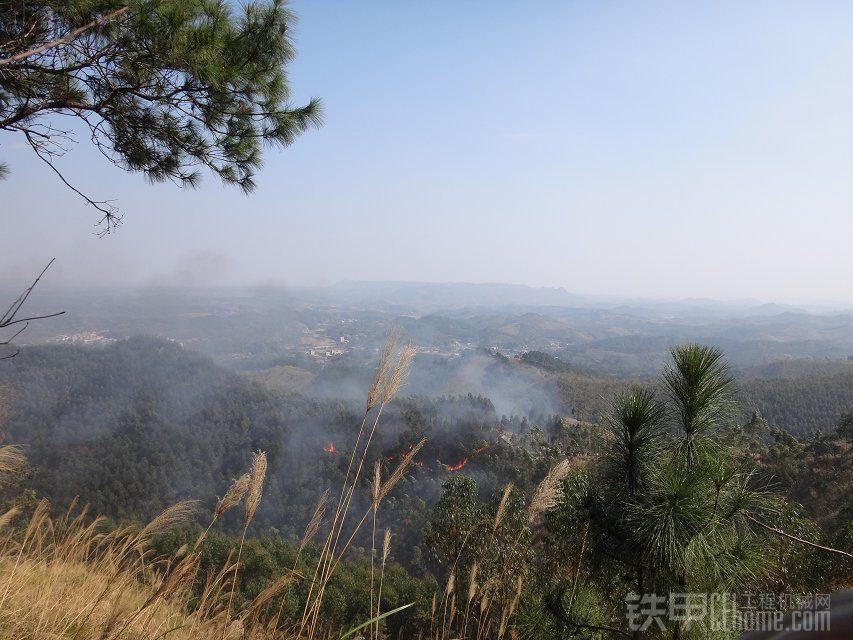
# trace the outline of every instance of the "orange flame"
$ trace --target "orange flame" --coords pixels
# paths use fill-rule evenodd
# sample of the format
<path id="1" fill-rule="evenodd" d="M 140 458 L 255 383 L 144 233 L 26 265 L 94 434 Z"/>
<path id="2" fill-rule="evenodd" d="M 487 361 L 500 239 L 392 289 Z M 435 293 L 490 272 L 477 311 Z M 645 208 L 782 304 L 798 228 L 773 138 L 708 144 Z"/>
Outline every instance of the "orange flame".
<path id="1" fill-rule="evenodd" d="M 465 456 L 462 460 L 457 463 L 453 465 L 444 464 L 439 462 L 447 471 L 457 471 L 463 468 L 469 461 L 469 457 Z M 488 449 L 489 445 L 487 444 L 472 451 L 470 455 L 472 458 L 477 455 Z"/>
<path id="2" fill-rule="evenodd" d="M 328 453 L 334 453 L 335 449 L 334 445 L 332 441 L 329 441 L 328 444 L 323 447 L 323 450 Z"/>
<path id="3" fill-rule="evenodd" d="M 468 457 L 461 459 L 461 461 L 454 465 L 444 465 L 448 471 L 457 471 L 463 468 L 468 462 Z"/>

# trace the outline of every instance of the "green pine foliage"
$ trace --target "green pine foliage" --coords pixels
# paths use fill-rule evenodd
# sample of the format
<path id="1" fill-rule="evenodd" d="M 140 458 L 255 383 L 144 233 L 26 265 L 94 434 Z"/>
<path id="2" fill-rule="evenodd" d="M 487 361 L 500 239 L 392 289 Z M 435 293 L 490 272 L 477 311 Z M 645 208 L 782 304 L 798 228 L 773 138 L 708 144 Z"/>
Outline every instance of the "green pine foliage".
<path id="1" fill-rule="evenodd" d="M 169 180 L 186 187 L 198 184 L 201 167 L 248 192 L 255 188 L 254 176 L 261 165 L 263 145 L 286 146 L 307 129 L 320 123 L 320 104 L 316 98 L 301 106 L 293 105 L 285 67 L 296 57 L 290 32 L 295 21 L 282 0 L 239 5 L 221 0 L 77 0 L 71 1 L 39 0 L 7 3 L 0 16 L 0 130 L 18 134 L 51 167 L 54 158 L 67 151 L 75 130 L 81 128 L 107 159 L 126 170 L 143 172 L 153 182 Z M 104 213 L 107 229 L 117 219 L 111 205 L 84 197 Z M 78 122 L 66 127 L 58 115 L 69 116 Z"/>
<path id="2" fill-rule="evenodd" d="M 552 559 L 574 570 L 575 581 L 555 580 L 546 599 L 552 625 L 576 631 L 605 626 L 626 632 L 624 610 L 611 612 L 610 620 L 602 620 L 602 609 L 589 611 L 575 594 L 650 593 L 778 591 L 798 589 L 809 579 L 804 573 L 794 577 L 790 569 L 797 566 L 817 566 L 814 551 L 795 546 L 791 541 L 772 534 L 759 522 L 814 540 L 819 534 L 797 506 L 771 491 L 752 458 L 736 455 L 728 428 L 733 414 L 734 382 L 720 351 L 695 344 L 672 349 L 672 363 L 663 370 L 663 398 L 646 389 L 634 389 L 617 396 L 611 413 L 609 445 L 600 462 L 566 481 L 566 499 L 550 517 Z M 705 629 L 670 620 L 673 638 L 704 637 Z M 842 560 L 841 579 L 849 569 Z"/>

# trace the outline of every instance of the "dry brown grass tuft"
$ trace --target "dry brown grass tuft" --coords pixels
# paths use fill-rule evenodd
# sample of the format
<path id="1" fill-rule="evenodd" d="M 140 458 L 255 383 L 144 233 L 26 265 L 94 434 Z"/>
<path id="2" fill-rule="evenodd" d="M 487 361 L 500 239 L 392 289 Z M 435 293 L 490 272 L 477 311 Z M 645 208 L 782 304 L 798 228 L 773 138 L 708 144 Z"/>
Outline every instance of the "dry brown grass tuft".
<path id="1" fill-rule="evenodd" d="M 6 476 L 6 478 L 19 476 L 27 467 L 27 460 L 21 447 L 14 445 L 5 445 L 0 447 L 0 474 Z"/>
<path id="2" fill-rule="evenodd" d="M 196 514 L 195 502 L 185 501 L 169 507 L 140 530 L 134 527 L 105 530 L 100 519 L 90 519 L 85 508 L 73 514 L 74 506 L 57 519 L 50 516 L 47 501 L 38 503 L 25 525 L 0 537 L 0 636 L 5 640 L 163 640 L 220 640 L 224 638 L 266 640 L 283 637 L 260 622 L 260 612 L 297 582 L 299 575 L 291 571 L 268 586 L 230 620 L 228 588 L 234 585 L 228 580 L 237 567 L 229 563 L 217 573 L 208 577 L 200 594 L 190 598 L 190 587 L 198 574 L 200 554 L 184 544 L 173 556 L 151 558 L 148 544 L 152 536 L 191 519 Z M 244 491 L 242 480 L 231 486 L 228 503 L 255 487 L 255 510 L 265 474 L 265 456 L 261 453 L 255 455 L 252 482 Z M 0 526 L 6 526 L 19 512 L 15 507 L 0 517 Z"/>
<path id="3" fill-rule="evenodd" d="M 17 507 L 13 507 L 4 513 L 5 514 L 0 515 L 0 531 L 1 531 L 10 525 L 10 524 L 20 512 L 20 509 Z"/>
<path id="4" fill-rule="evenodd" d="M 151 640 L 167 632 L 176 640 L 213 640 L 217 633 L 209 621 L 186 608 L 185 591 L 189 577 L 194 574 L 197 557 L 190 556 L 175 564 L 171 571 L 164 569 L 167 559 L 145 560 L 142 554 L 127 554 L 127 549 L 137 546 L 139 534 L 130 529 L 106 532 L 97 520 L 91 523 L 68 514 L 57 520 L 50 519 L 45 509 L 37 508 L 25 528 L 5 538 L 0 549 L 0 590 L 3 594 L 0 606 L 0 637 L 11 640 L 79 639 L 100 638 L 104 640 Z M 163 530 L 164 517 L 148 530 Z M 52 532 L 50 536 L 39 535 L 46 531 Z"/>

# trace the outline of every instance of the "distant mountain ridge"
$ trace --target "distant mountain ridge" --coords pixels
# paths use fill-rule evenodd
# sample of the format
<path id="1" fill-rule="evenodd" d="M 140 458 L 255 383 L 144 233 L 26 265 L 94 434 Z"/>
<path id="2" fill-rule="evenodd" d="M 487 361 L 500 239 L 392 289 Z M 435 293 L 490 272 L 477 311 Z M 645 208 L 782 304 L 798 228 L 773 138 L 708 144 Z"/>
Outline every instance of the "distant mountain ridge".
<path id="1" fill-rule="evenodd" d="M 594 298 L 571 293 L 561 287 L 536 287 L 520 284 L 482 283 L 440 283 L 393 281 L 384 282 L 362 281 L 348 281 L 335 284 L 324 290 L 331 296 L 342 301 L 381 303 L 394 306 L 438 307 L 485 307 L 511 305 L 534 306 L 576 306 L 583 303 L 588 303 Z"/>
<path id="2" fill-rule="evenodd" d="M 324 287 L 307 287 L 303 289 L 320 297 L 349 303 L 376 304 L 391 307 L 408 307 L 435 311 L 464 308 L 556 307 L 604 309 L 623 314 L 652 318 L 717 318 L 748 316 L 765 317 L 787 313 L 808 314 L 853 315 L 853 310 L 843 303 L 814 305 L 814 310 L 808 305 L 789 304 L 752 299 L 722 300 L 707 298 L 647 298 L 626 296 L 581 294 L 570 291 L 563 287 L 540 287 L 523 284 L 492 283 L 389 281 L 343 281 Z"/>

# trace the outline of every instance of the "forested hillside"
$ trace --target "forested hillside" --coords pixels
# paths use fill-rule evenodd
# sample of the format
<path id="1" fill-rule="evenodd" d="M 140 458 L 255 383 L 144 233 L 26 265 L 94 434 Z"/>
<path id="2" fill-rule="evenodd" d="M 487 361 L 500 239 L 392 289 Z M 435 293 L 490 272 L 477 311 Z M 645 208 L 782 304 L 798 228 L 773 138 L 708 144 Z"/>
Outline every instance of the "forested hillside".
<path id="1" fill-rule="evenodd" d="M 0 371 L 0 380 L 8 397 L 7 441 L 23 444 L 36 471 L 30 486 L 62 505 L 79 495 L 99 513 L 116 518 L 148 518 L 178 499 L 195 498 L 209 501 L 246 467 L 252 451 L 261 449 L 269 453 L 269 492 L 257 520 L 262 526 L 272 526 L 286 536 L 299 536 L 320 492 L 341 482 L 345 469 L 345 453 L 351 446 L 364 404 L 306 397 L 276 392 L 219 367 L 209 359 L 171 342 L 139 338 L 94 348 L 52 346 L 27 348 Z M 552 457 L 590 440 L 578 426 L 569 433 L 556 416 L 541 415 L 538 419 L 499 417 L 488 397 L 404 397 L 389 406 L 376 440 L 377 456 L 388 467 L 423 436 L 429 438 L 420 460 L 392 498 L 387 519 L 409 523 L 400 536 L 414 535 L 423 523 L 424 505 L 437 497 L 443 480 L 462 469 L 479 477 L 484 496 L 509 479 L 528 489 L 544 473 Z M 556 437 L 550 446 L 532 425 L 536 423 Z M 409 553 L 416 562 L 421 552 L 414 543 Z"/>
<path id="2" fill-rule="evenodd" d="M 813 373 L 801 376 L 770 379 L 755 379 L 742 381 L 742 402 L 745 407 L 756 411 L 771 424 L 797 434 L 804 434 L 814 431 L 825 433 L 834 428 L 841 413 L 853 407 L 853 363 L 844 371 L 829 373 Z"/>
<path id="3" fill-rule="evenodd" d="M 79 495 L 98 512 L 114 518 L 148 518 L 178 499 L 197 498 L 209 501 L 247 465 L 251 451 L 261 449 L 269 453 L 270 491 L 257 520 L 289 536 L 298 536 L 320 490 L 339 484 L 345 471 L 343 452 L 350 448 L 363 403 L 353 392 L 346 400 L 335 399 L 331 391 L 335 379 L 366 390 L 368 374 L 332 367 L 321 375 L 324 392 L 314 398 L 276 390 L 220 367 L 208 358 L 172 342 L 139 337 L 96 348 L 49 346 L 26 348 L 0 370 L 0 378 L 7 400 L 6 441 L 24 444 L 36 471 L 30 486 L 62 505 Z M 514 358 L 485 353 L 449 366 L 434 356 L 418 356 L 413 367 L 411 385 L 425 390 L 438 375 L 474 376 L 498 394 L 514 386 L 516 394 L 533 393 L 532 398 L 496 396 L 502 406 L 547 404 L 549 411 L 508 416 L 496 410 L 493 400 L 483 395 L 401 397 L 388 407 L 376 439 L 376 456 L 388 467 L 423 436 L 428 439 L 419 465 L 410 472 L 385 513 L 388 521 L 405 521 L 412 543 L 410 560 L 421 558 L 415 535 L 423 523 L 423 506 L 437 499 L 443 481 L 459 471 L 478 478 L 481 495 L 489 495 L 509 480 L 528 490 L 558 456 L 597 450 L 600 428 L 593 425 L 609 411 L 614 394 L 627 387 L 627 382 L 579 372 L 557 358 L 537 351 Z M 749 416 L 753 407 L 773 426 L 781 426 L 794 433 L 833 430 L 843 409 L 853 403 L 851 373 L 796 379 L 745 381 L 742 414 Z M 552 413 L 552 389 L 557 391 L 567 417 Z"/>
<path id="4" fill-rule="evenodd" d="M 242 602 L 258 597 L 276 576 L 302 562 L 308 574 L 319 550 L 309 545 L 301 559 L 294 549 L 326 488 L 334 495 L 347 476 L 347 464 L 365 402 L 298 395 L 255 382 L 171 341 L 136 338 L 98 347 L 45 346 L 25 348 L 0 371 L 6 407 L 5 440 L 21 444 L 34 470 L 20 487 L 49 498 L 56 512 L 77 497 L 114 522 L 146 520 L 178 500 L 200 499 L 204 510 L 213 511 L 221 494 L 250 464 L 253 451 L 265 450 L 266 484 L 247 547 L 237 594 Z M 645 390 L 626 393 L 627 381 L 597 377 L 544 352 L 526 352 L 515 357 L 484 351 L 451 365 L 451 371 L 473 370 L 496 390 L 495 380 L 515 380 L 559 389 L 568 406 L 582 407 L 597 419 L 588 421 L 551 413 L 503 416 L 486 396 L 402 396 L 388 403 L 363 463 L 384 478 L 403 467 L 376 515 L 376 530 L 394 530 L 386 607 L 401 606 L 417 598 L 417 612 L 387 628 L 410 633 L 431 623 L 427 600 L 438 582 L 447 580 L 455 558 L 469 568 L 484 558 L 480 571 L 493 571 L 504 562 L 528 571 L 537 564 L 548 569 L 528 577 L 527 598 L 550 598 L 563 587 L 555 578 L 576 553 L 576 518 L 587 509 L 597 519 L 593 486 L 579 485 L 588 467 L 613 458 L 614 420 L 626 420 L 619 407 L 633 394 L 653 398 L 647 389 L 663 389 L 658 381 L 643 381 Z M 851 543 L 850 512 L 845 500 L 851 481 L 849 446 L 843 431 L 800 440 L 756 417 L 742 427 L 727 420 L 714 434 L 746 465 L 755 465 L 756 480 L 773 489 L 774 500 L 795 499 L 783 508 L 800 533 L 845 548 Z M 377 545 L 369 527 L 353 534 L 352 562 L 330 583 L 323 624 L 344 626 L 367 617 L 369 550 Z M 200 561 L 210 571 L 225 563 L 241 524 L 240 513 L 226 512 L 208 535 Z M 533 510 L 555 469 L 573 473 L 563 488 L 572 497 L 541 522 L 527 519 L 525 501 Z M 174 554 L 201 534 L 197 525 L 171 532 L 156 541 L 158 553 Z M 354 487 L 351 510 L 368 513 L 375 490 L 370 474 L 363 474 Z M 821 562 L 798 572 L 796 580 L 843 580 L 844 567 Z M 519 613 L 518 625 L 562 624 L 560 614 Z M 492 518 L 502 525 L 494 543 L 467 538 Z M 432 367 L 448 371 L 440 359 L 428 355 L 412 382 L 423 385 Z M 590 574 L 583 597 L 595 599 L 608 572 Z M 355 385 L 352 371 L 332 368 L 319 376 L 328 386 L 336 377 Z M 286 612 L 299 618 L 299 601 L 309 595 L 298 588 L 287 602 Z M 577 615 L 618 616 L 618 612 L 592 607 L 591 599 Z M 500 596 L 511 599 L 512 581 L 500 579 Z M 518 553 L 517 540 L 536 539 L 529 553 Z M 796 384 L 796 378 L 777 381 L 782 386 Z"/>

